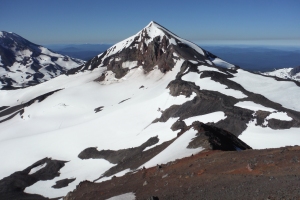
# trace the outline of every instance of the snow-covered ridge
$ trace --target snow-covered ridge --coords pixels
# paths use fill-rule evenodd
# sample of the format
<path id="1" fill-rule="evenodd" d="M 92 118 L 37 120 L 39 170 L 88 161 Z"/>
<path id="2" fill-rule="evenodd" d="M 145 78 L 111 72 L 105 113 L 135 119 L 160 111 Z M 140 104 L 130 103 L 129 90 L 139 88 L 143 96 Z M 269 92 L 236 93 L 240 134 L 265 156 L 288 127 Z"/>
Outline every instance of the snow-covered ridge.
<path id="1" fill-rule="evenodd" d="M 1 57 L 0 62 L 1 67 L 0 70 L 0 88 L 16 88 L 25 87 L 47 81 L 66 72 L 66 71 L 84 64 L 84 61 L 59 54 L 55 53 L 48 49 L 39 45 L 37 45 L 29 41 L 14 33 L 9 33 L 2 30 L 0 40 L 0 48 L 1 52 L 0 57 Z"/>
<path id="2" fill-rule="evenodd" d="M 300 81 L 300 71 L 299 69 L 300 67 L 297 67 L 293 68 L 284 68 L 275 70 L 270 72 L 266 72 L 262 73 L 262 74 L 270 76 L 273 76 L 285 79 L 289 79 L 293 80 Z"/>
<path id="3" fill-rule="evenodd" d="M 172 36 L 174 38 L 170 38 L 169 41 L 170 44 L 177 45 L 177 42 L 173 39 L 175 38 L 181 42 L 190 46 L 196 50 L 203 55 L 204 55 L 204 53 L 202 49 L 195 44 L 186 40 L 183 39 L 177 36 L 163 27 L 153 21 L 151 21 L 148 25 L 136 34 L 118 43 L 111 47 L 107 50 L 108 52 L 107 56 L 109 56 L 116 53 L 121 51 L 122 49 L 127 48 L 131 45 L 134 40 L 135 37 L 139 37 L 139 41 L 141 41 L 142 37 L 146 36 L 146 35 L 150 37 L 145 39 L 145 43 L 146 45 L 150 44 L 148 43 L 154 39 L 152 38 L 158 37 L 156 36 L 161 36 L 161 40 L 166 34 L 166 33 Z M 101 54 L 97 56 L 99 57 Z"/>

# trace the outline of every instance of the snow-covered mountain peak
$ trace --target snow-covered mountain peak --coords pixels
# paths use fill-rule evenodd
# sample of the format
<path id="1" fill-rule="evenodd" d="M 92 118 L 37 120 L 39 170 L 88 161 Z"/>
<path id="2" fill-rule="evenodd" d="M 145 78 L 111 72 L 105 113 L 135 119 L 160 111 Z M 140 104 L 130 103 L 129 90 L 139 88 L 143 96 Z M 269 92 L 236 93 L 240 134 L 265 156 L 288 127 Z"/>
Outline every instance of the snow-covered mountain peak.
<path id="1" fill-rule="evenodd" d="M 249 149 L 249 145 L 254 148 L 267 148 L 299 144 L 300 110 L 299 100 L 300 96 L 300 87 L 291 81 L 279 81 L 273 77 L 268 77 L 242 70 L 228 69 L 232 65 L 192 43 L 177 36 L 160 25 L 152 22 L 136 34 L 119 43 L 81 66 L 69 70 L 67 74 L 52 79 L 44 83 L 19 90 L 0 90 L 0 157 L 5 161 L 0 167 L 0 179 L 1 191 L 15 191 L 20 194 L 19 183 L 23 183 L 22 188 L 27 194 L 40 194 L 50 198 L 63 197 L 84 180 L 101 182 L 111 178 L 146 167 L 147 168 L 195 154 L 205 149 L 234 150 Z M 22 63 L 17 59 L 28 53 L 30 62 L 38 61 L 41 70 L 50 62 L 54 63 L 61 58 L 46 48 L 36 46 L 36 52 L 27 48 L 22 51 L 11 49 L 4 52 L 14 55 L 14 63 Z M 23 69 L 15 65 L 9 68 L 14 73 L 26 68 L 26 62 Z M 8 57 L 1 53 L 1 62 L 6 63 Z M 21 170 L 20 177 L 13 173 Z M 0 45 L 0 51 L 5 48 Z M 28 64 L 30 69 L 36 69 Z"/>
<path id="2" fill-rule="evenodd" d="M 103 81 L 108 79 L 106 77 L 110 74 L 110 79 L 119 79 L 123 77 L 133 69 L 140 68 L 146 74 L 153 70 L 158 70 L 164 73 L 171 71 L 176 62 L 180 58 L 184 60 L 195 64 L 200 63 L 213 67 L 234 68 L 235 66 L 221 59 L 207 51 L 204 50 L 195 44 L 178 36 L 159 24 L 153 21 L 151 21 L 147 26 L 134 35 L 114 45 L 89 61 L 82 67 L 70 70 L 67 74 L 74 74 L 81 71 L 92 70 L 99 68 L 105 68 L 104 73 L 96 80 Z M 107 73 L 109 71 L 114 74 Z"/>

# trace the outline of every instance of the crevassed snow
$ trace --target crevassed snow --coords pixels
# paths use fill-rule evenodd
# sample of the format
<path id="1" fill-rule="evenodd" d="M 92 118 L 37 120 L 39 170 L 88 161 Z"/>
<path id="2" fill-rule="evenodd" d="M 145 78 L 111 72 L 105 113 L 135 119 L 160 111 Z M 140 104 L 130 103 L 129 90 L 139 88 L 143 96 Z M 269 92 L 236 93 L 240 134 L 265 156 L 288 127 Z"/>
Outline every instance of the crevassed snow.
<path id="1" fill-rule="evenodd" d="M 264 128 L 260 126 L 256 126 L 256 120 L 252 121 L 247 124 L 247 129 L 239 136 L 239 140 L 240 139 L 246 143 L 254 149 L 276 148 L 286 146 L 300 145 L 299 144 L 300 139 L 299 128 L 293 128 L 280 130 L 280 129 L 276 130 L 266 127 Z"/>
<path id="2" fill-rule="evenodd" d="M 219 58 L 214 58 L 216 59 L 211 60 L 216 66 L 230 69 L 231 68 L 235 67 L 235 66 Z"/>
<path id="3" fill-rule="evenodd" d="M 189 73 L 184 75 L 182 78 L 182 80 L 193 82 L 198 86 L 200 86 L 200 89 L 203 90 L 207 90 L 216 91 L 228 96 L 231 96 L 239 99 L 247 97 L 247 96 L 240 91 L 228 88 L 227 87 L 227 86 L 214 81 L 209 78 L 210 77 L 204 78 L 200 78 L 200 74 L 199 74 L 195 72 L 189 72 Z"/>
<path id="4" fill-rule="evenodd" d="M 284 107 L 298 111 L 300 111 L 300 106 L 299 102 L 300 96 L 300 88 L 294 82 L 290 81 L 277 81 L 271 77 L 265 77 L 261 75 L 255 74 L 239 69 L 237 73 L 233 75 L 236 76 L 230 79 L 238 83 L 247 90 L 253 92 L 260 94 L 264 96 L 272 101 L 279 103 Z"/>
<path id="5" fill-rule="evenodd" d="M 266 107 L 260 104 L 255 103 L 251 101 L 242 101 L 237 103 L 233 106 L 235 106 L 251 110 L 256 111 L 260 110 L 265 111 L 273 112 L 276 111 L 275 109 Z"/>
<path id="6" fill-rule="evenodd" d="M 203 150 L 205 148 L 200 147 L 195 149 L 188 149 L 187 147 L 192 140 L 195 136 L 197 131 L 190 129 L 183 134 L 179 137 L 163 151 L 161 152 L 153 158 L 138 168 L 146 167 L 147 168 L 155 166 L 158 164 L 163 164 L 172 161 L 195 154 Z"/>
<path id="7" fill-rule="evenodd" d="M 268 119 L 276 119 L 284 121 L 290 121 L 294 120 L 292 118 L 288 116 L 286 112 L 274 112 L 276 113 L 271 113 L 270 115 L 265 118 Z"/>
<path id="8" fill-rule="evenodd" d="M 188 126 L 189 126 L 195 121 L 199 121 L 203 123 L 213 122 L 215 123 L 226 118 L 226 117 L 225 113 L 221 111 L 216 111 L 218 112 L 215 112 L 203 115 L 196 116 L 188 118 L 183 120 L 186 124 Z"/>
<path id="9" fill-rule="evenodd" d="M 127 193 L 112 197 L 108 199 L 105 200 L 135 200 L 136 198 L 134 193 L 132 192 L 128 193 Z"/>
<path id="10" fill-rule="evenodd" d="M 43 168 L 48 164 L 45 163 L 43 164 L 31 169 L 29 173 L 30 174 L 32 174 Z"/>

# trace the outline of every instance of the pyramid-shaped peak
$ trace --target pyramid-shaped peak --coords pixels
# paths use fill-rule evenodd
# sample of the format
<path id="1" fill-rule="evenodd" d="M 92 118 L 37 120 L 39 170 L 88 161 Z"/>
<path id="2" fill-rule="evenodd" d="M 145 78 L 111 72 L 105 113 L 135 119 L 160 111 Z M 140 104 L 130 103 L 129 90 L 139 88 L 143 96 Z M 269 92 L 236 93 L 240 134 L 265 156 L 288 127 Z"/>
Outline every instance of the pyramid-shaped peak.
<path id="1" fill-rule="evenodd" d="M 148 25 L 147 27 L 149 27 L 153 25 L 161 26 L 161 25 L 154 21 L 151 21 Z"/>

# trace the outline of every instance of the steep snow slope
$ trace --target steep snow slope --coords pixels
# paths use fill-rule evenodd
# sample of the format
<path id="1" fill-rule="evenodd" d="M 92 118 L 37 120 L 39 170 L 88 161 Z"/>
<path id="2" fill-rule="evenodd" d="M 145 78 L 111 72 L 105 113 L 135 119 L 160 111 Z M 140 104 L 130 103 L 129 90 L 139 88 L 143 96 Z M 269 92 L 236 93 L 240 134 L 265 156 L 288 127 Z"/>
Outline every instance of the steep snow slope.
<path id="1" fill-rule="evenodd" d="M 46 48 L 32 43 L 18 35 L 14 33 L 10 33 L 3 31 L 0 34 L 0 89 L 5 88 L 9 89 L 22 87 L 26 87 L 31 85 L 35 85 L 39 83 L 44 82 L 59 75 L 64 73 L 68 70 L 79 66 L 80 65 L 84 64 L 84 61 L 77 59 L 72 58 L 55 53 L 50 50 Z"/>
<path id="2" fill-rule="evenodd" d="M 65 74 L 35 86 L 17 90 L 0 90 L 0 156 L 5 162 L 0 168 L 0 180 L 14 172 L 26 169 L 23 175 L 27 177 L 34 176 L 38 182 L 31 182 L 24 186 L 25 192 L 32 194 L 39 194 L 49 197 L 64 196 L 83 180 L 102 181 L 116 175 L 121 175 L 144 166 L 149 167 L 200 152 L 204 149 L 234 150 L 250 148 L 246 144 L 239 140 L 236 135 L 255 148 L 263 148 L 299 144 L 300 135 L 295 132 L 300 126 L 300 108 L 296 101 L 300 96 L 299 87 L 292 81 L 279 82 L 272 78 L 251 73 L 231 66 L 221 67 L 213 62 L 222 60 L 212 54 L 177 36 L 155 22 L 151 22 L 148 26 L 135 35 L 113 46 L 105 52 L 97 56 L 82 66 L 70 70 Z M 54 160 L 68 161 L 52 172 L 47 168 Z M 41 161 L 37 165 L 30 165 L 46 157 L 52 157 L 46 166 Z M 57 181 L 65 181 L 69 183 L 59 188 L 53 188 Z M 40 176 L 43 171 L 50 173 L 54 178 Z M 270 134 L 264 134 L 265 131 L 276 133 L 274 137 Z M 206 127 L 196 122 L 210 123 Z M 19 180 L 8 176 L 9 181 Z M 282 137 L 282 132 L 289 132 Z M 7 185 L 6 178 L 2 185 Z M 255 142 L 258 137 L 262 140 Z"/>

